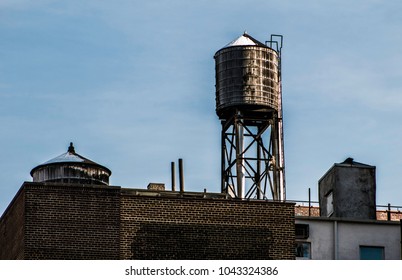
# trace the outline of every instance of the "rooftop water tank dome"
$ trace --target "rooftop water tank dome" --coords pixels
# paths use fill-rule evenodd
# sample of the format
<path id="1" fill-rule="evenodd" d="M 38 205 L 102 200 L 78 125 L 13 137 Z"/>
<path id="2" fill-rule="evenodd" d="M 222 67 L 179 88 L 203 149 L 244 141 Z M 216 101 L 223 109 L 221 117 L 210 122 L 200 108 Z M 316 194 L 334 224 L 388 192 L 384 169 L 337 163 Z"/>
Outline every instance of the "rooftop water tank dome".
<path id="1" fill-rule="evenodd" d="M 33 168 L 30 173 L 33 178 L 33 182 L 47 182 L 72 183 L 102 185 L 109 185 L 109 178 L 112 172 L 107 168 L 76 153 L 72 142 L 70 145 L 67 152 L 60 155 L 48 161 Z"/>

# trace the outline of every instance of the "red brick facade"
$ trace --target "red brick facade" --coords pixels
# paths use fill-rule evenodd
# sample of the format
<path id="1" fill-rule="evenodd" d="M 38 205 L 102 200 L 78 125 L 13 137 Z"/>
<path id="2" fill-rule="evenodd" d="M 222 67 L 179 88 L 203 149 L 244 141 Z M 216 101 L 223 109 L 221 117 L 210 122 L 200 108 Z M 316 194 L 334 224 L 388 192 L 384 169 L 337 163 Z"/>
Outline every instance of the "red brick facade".
<path id="1" fill-rule="evenodd" d="M 221 196 L 189 195 L 183 197 L 180 193 L 125 189 L 117 187 L 57 184 L 25 183 L 2 217 L 0 223 L 0 259 L 7 259 L 233 259 L 294 259 L 294 205 L 290 203 L 280 203 L 261 201 L 242 201 L 226 199 Z"/>
<path id="2" fill-rule="evenodd" d="M 383 221 L 389 220 L 392 221 L 400 221 L 402 218 L 402 213 L 399 209 L 397 210 L 393 210 L 389 211 L 385 210 L 377 210 L 376 213 L 376 220 Z M 320 215 L 320 211 L 319 207 L 314 206 L 310 207 L 301 205 L 296 205 L 295 208 L 295 213 L 296 217 L 301 216 L 306 216 L 319 217 Z"/>

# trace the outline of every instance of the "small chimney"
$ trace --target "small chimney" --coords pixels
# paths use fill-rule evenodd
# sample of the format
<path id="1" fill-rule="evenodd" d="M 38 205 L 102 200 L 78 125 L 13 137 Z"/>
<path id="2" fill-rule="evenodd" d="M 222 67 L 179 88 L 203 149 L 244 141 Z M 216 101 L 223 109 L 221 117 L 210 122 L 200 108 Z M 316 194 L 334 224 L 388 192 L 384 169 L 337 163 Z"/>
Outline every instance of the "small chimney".
<path id="1" fill-rule="evenodd" d="M 149 183 L 147 187 L 148 190 L 161 191 L 165 191 L 165 184 L 161 183 Z"/>

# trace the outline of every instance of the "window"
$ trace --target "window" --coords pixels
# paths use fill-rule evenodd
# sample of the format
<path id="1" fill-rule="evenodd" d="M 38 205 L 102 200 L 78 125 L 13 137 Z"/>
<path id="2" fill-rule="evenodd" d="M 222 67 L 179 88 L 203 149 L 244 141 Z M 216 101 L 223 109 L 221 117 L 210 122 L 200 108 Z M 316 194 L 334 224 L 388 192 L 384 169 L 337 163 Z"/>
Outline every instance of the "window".
<path id="1" fill-rule="evenodd" d="M 326 207 L 327 209 L 327 216 L 330 217 L 333 213 L 334 209 L 333 211 L 333 192 L 331 191 L 326 195 L 327 203 Z"/>
<path id="2" fill-rule="evenodd" d="M 298 239 L 307 239 L 309 236 L 309 225 L 307 224 L 295 224 L 295 238 Z"/>
<path id="3" fill-rule="evenodd" d="M 296 259 L 311 259 L 311 244 L 308 242 L 296 242 Z"/>
<path id="4" fill-rule="evenodd" d="M 385 258 L 384 251 L 384 247 L 374 246 L 360 246 L 360 259 L 363 260 L 384 260 Z"/>

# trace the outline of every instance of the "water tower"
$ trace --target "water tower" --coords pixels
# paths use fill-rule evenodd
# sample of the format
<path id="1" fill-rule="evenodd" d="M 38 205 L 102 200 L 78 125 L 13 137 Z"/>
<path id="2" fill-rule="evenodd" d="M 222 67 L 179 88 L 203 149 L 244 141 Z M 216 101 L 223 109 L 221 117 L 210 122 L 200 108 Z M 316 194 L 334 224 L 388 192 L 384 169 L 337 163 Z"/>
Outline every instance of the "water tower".
<path id="1" fill-rule="evenodd" d="M 271 35 L 270 40 L 262 43 L 245 33 L 215 53 L 216 85 L 216 112 L 222 124 L 221 145 L 221 184 L 222 192 L 227 193 L 236 198 L 245 199 L 271 199 L 279 201 L 285 201 L 285 187 L 284 164 L 282 111 L 281 76 L 281 51 L 284 38 L 280 35 Z"/>
<path id="2" fill-rule="evenodd" d="M 109 178 L 111 175 L 111 171 L 107 168 L 84 157 L 75 152 L 75 148 L 71 142 L 67 152 L 60 155 L 48 161 L 33 168 L 30 173 L 33 178 L 33 182 L 46 182 L 69 183 L 82 184 L 105 185 L 109 185 Z"/>

